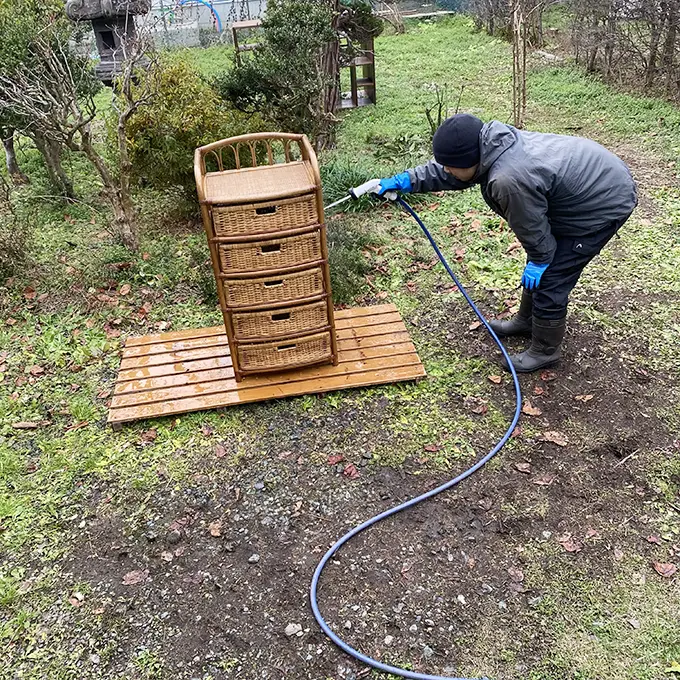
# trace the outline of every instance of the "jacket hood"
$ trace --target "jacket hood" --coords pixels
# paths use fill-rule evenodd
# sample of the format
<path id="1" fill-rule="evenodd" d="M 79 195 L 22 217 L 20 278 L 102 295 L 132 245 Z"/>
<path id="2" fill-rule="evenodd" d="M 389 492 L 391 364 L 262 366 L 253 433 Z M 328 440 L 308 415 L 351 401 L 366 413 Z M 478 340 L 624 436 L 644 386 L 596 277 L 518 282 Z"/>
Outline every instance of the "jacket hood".
<path id="1" fill-rule="evenodd" d="M 480 165 L 474 180 L 478 180 L 483 175 L 487 173 L 495 161 L 506 151 L 517 142 L 517 133 L 514 127 L 496 121 L 492 121 L 484 125 L 480 133 Z"/>

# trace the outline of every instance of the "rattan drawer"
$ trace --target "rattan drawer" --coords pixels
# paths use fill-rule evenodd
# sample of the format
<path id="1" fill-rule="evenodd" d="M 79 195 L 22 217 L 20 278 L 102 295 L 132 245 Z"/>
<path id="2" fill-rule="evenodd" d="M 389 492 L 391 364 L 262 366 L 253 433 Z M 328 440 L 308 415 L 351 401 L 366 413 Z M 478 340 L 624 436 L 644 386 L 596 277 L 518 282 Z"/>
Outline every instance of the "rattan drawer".
<path id="1" fill-rule="evenodd" d="M 277 232 L 309 226 L 320 223 L 317 208 L 317 198 L 315 192 L 293 198 L 274 201 L 233 206 L 213 206 L 212 211 L 213 228 L 216 236 L 221 237 L 233 237 L 256 234 Z"/>
<path id="2" fill-rule="evenodd" d="M 244 243 L 220 243 L 218 247 L 221 267 L 223 272 L 227 273 L 238 272 L 257 272 L 278 269 L 282 269 L 322 260 L 321 235 L 319 229 L 315 231 L 277 239 Z"/>
<path id="3" fill-rule="evenodd" d="M 277 337 L 290 336 L 322 329 L 329 324 L 327 301 L 321 301 L 304 305 L 279 308 L 272 310 L 256 312 L 233 312 L 232 321 L 235 336 L 237 340 L 269 339 Z"/>
<path id="4" fill-rule="evenodd" d="M 272 343 L 246 344 L 237 344 L 238 357 L 240 370 L 244 372 L 274 370 L 279 370 L 328 361 L 332 359 L 331 338 L 329 331 L 289 340 L 282 340 Z"/>
<path id="5" fill-rule="evenodd" d="M 261 278 L 235 279 L 224 279 L 225 304 L 230 308 L 256 307 L 261 305 L 292 302 L 324 293 L 324 278 L 322 269 L 317 267 L 301 271 Z"/>

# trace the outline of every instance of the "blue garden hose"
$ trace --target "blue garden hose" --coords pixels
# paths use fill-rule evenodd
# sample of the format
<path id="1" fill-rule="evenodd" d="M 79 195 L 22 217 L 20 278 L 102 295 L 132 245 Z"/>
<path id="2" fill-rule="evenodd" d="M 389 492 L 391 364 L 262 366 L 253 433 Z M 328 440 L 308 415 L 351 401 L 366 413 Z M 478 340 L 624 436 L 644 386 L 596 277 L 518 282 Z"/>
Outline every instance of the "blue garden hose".
<path id="1" fill-rule="evenodd" d="M 447 272 L 501 351 L 512 374 L 516 398 L 515 412 L 511 423 L 503 436 L 492 450 L 471 467 L 453 479 L 432 490 L 385 511 L 355 527 L 336 542 L 321 559 L 313 575 L 310 591 L 311 606 L 315 617 L 324 632 L 338 647 L 351 656 L 367 665 L 386 673 L 414 680 L 466 680 L 464 679 L 419 673 L 388 665 L 359 652 L 344 641 L 329 627 L 320 612 L 317 600 L 318 583 L 323 570 L 330 559 L 342 546 L 359 533 L 383 520 L 452 488 L 475 473 L 497 454 L 508 441 L 518 422 L 522 405 L 521 390 L 516 372 L 506 350 L 482 314 L 456 276 L 427 228 L 412 207 L 401 198 L 396 199 L 403 209 L 415 219 L 429 241 Z"/>

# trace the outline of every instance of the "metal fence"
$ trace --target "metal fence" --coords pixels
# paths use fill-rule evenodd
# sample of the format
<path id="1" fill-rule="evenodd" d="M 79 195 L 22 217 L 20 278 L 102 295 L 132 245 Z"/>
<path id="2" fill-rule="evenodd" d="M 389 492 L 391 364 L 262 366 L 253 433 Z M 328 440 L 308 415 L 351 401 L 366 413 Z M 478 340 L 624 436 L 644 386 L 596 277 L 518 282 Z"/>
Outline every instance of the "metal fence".
<path id="1" fill-rule="evenodd" d="M 181 26 L 187 27 L 192 26 L 202 30 L 213 30 L 220 32 L 227 30 L 234 21 L 258 18 L 262 16 L 266 7 L 266 0 L 185 0 L 179 3 L 175 0 L 152 0 L 152 12 L 163 19 L 164 30 L 171 31 Z M 397 0 L 396 4 L 400 11 L 407 15 L 415 13 L 442 10 L 460 11 L 465 0 L 403 0 Z M 382 0 L 370 0 L 378 11 L 383 3 Z"/>

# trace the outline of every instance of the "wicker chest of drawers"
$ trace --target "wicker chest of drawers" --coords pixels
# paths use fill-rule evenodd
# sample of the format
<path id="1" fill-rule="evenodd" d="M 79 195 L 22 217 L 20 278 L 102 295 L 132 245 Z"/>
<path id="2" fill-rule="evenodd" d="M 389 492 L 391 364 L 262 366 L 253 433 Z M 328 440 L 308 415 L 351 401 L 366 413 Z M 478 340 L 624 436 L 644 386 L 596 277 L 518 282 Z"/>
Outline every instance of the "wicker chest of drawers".
<path id="1" fill-rule="evenodd" d="M 203 221 L 208 240 L 236 381 L 249 374 L 290 369 L 321 363 L 337 364 L 338 356 L 331 290 L 320 178 L 316 156 L 306 136 L 280 133 L 259 133 L 223 140 L 197 149 L 194 170 Z"/>

